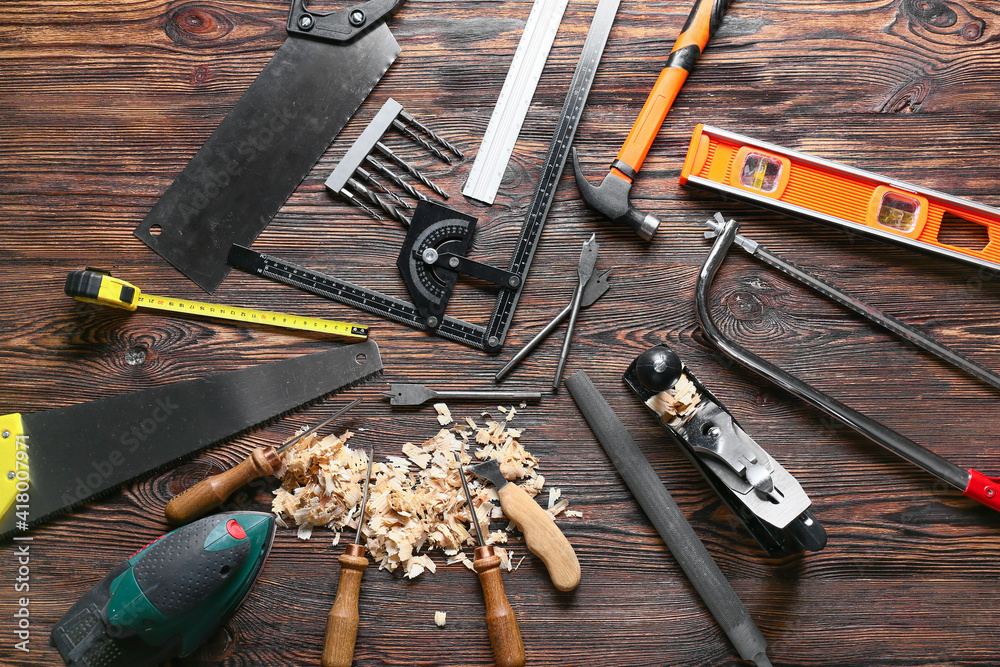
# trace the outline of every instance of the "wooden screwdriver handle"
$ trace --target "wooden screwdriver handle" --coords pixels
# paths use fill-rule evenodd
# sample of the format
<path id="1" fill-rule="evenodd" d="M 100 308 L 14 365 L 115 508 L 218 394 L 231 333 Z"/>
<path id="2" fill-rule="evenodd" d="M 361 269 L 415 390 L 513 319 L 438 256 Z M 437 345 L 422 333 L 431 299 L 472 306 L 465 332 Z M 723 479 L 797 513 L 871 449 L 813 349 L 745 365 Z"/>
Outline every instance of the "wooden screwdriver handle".
<path id="1" fill-rule="evenodd" d="M 524 535 L 527 548 L 543 561 L 556 588 L 562 591 L 570 591 L 576 588 L 580 582 L 581 572 L 579 562 L 574 550 L 549 513 L 542 508 L 524 489 L 513 483 L 508 483 L 498 490 L 502 508 L 507 517 L 515 522 Z"/>
<path id="2" fill-rule="evenodd" d="M 322 659 L 322 667 L 348 667 L 352 665 L 359 622 L 358 600 L 363 573 L 369 562 L 364 553 L 364 546 L 349 544 L 339 559 L 341 570 L 336 597 L 328 616 Z"/>
<path id="3" fill-rule="evenodd" d="M 486 623 L 497 667 L 524 667 L 526 660 L 525 651 L 515 614 L 506 596 L 500 572 L 500 560 L 491 546 L 476 547 L 473 566 L 479 576 L 486 606 Z"/>
<path id="4" fill-rule="evenodd" d="M 170 500 L 165 507 L 165 517 L 171 525 L 183 525 L 201 517 L 224 502 L 238 489 L 251 481 L 272 474 L 280 468 L 281 463 L 280 458 L 273 447 L 257 448 L 243 461 L 233 468 L 222 473 L 208 477 Z"/>

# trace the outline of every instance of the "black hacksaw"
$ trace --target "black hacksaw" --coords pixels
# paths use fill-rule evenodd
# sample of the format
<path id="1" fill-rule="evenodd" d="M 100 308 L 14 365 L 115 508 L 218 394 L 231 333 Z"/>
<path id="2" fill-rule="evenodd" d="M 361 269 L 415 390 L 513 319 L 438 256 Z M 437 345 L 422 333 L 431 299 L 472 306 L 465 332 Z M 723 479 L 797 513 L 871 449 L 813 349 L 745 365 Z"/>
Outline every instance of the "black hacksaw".
<path id="1" fill-rule="evenodd" d="M 599 64 L 620 4 L 620 0 L 600 0 L 596 9 L 560 114 L 540 176 L 506 271 L 488 267 L 496 277 L 506 278 L 498 295 L 489 322 L 484 326 L 446 315 L 444 309 L 455 280 L 433 282 L 426 279 L 427 267 L 410 259 L 412 250 L 426 240 L 408 236 L 401 255 L 399 267 L 415 304 L 248 248 L 249 243 L 234 243 L 228 258 L 230 266 L 299 288 L 367 311 L 398 322 L 492 353 L 499 353 L 505 341 L 552 203 Z M 439 226 L 469 225 L 475 219 L 452 210 L 452 215 L 435 222 Z M 466 263 L 468 258 L 458 257 L 458 261 Z M 427 304 L 431 305 L 437 310 L 429 311 Z"/>
<path id="2" fill-rule="evenodd" d="M 384 21 L 404 0 L 373 0 L 325 14 L 308 10 L 305 0 L 292 0 L 287 26 L 288 37 L 257 78 L 135 230 L 139 238 L 207 292 L 213 293 L 228 273 L 226 258 L 232 243 L 249 245 L 261 232 L 308 173 L 401 52 Z"/>
<path id="3" fill-rule="evenodd" d="M 0 416 L 0 538 L 25 530 L 47 518 L 203 448 L 263 424 L 332 393 L 342 390 L 378 375 L 383 370 L 379 350 L 374 340 L 333 349 L 56 409 L 22 415 L 16 413 Z"/>

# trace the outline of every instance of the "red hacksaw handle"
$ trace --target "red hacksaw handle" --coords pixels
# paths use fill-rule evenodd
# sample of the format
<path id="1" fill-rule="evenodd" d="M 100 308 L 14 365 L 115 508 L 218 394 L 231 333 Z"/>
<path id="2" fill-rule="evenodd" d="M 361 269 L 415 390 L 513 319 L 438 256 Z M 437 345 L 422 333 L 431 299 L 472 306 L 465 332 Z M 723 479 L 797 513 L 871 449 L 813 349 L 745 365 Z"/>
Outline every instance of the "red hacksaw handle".
<path id="1" fill-rule="evenodd" d="M 1000 478 L 991 478 L 973 469 L 969 469 L 969 482 L 963 494 L 995 510 L 1000 511 Z"/>

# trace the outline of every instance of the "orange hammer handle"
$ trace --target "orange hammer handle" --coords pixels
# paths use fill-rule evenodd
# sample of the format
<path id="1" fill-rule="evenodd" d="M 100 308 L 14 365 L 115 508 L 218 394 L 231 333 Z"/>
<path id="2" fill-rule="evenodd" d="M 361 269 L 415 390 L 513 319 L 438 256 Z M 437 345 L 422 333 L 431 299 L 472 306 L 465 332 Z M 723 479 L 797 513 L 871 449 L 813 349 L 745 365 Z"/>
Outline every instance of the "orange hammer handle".
<path id="1" fill-rule="evenodd" d="M 729 4 L 729 0 L 696 0 L 681 33 L 677 39 L 666 64 L 659 76 L 625 142 L 612 166 L 612 173 L 631 182 L 641 166 L 664 120 L 680 90 L 708 41 L 719 25 Z"/>

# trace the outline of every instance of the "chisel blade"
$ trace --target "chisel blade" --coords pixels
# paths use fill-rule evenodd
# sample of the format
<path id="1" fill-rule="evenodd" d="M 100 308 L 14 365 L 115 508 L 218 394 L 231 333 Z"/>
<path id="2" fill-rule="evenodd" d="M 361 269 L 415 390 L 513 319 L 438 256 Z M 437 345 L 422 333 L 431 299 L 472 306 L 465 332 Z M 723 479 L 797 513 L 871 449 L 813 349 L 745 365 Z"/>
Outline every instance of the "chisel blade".
<path id="1" fill-rule="evenodd" d="M 378 348 L 374 340 L 320 352 L 70 406 L 24 415 L 5 415 L 0 420 L 5 426 L 0 435 L 0 460 L 13 451 L 26 451 L 30 501 L 24 516 L 13 502 L 20 467 L 11 481 L 6 470 L 0 471 L 0 509 L 7 508 L 0 522 L 0 539 L 15 530 L 22 531 L 50 516 L 110 490 L 141 475 L 160 468 L 205 447 L 254 428 L 323 397 L 378 375 L 383 370 Z"/>

